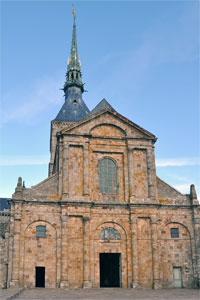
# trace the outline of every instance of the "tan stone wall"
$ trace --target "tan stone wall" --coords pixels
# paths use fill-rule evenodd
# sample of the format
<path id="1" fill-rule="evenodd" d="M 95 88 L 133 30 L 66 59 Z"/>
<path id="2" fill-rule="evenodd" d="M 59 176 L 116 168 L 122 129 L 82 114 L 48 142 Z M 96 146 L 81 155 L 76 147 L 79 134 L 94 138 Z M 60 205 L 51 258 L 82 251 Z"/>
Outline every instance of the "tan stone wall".
<path id="1" fill-rule="evenodd" d="M 83 192 L 83 147 L 70 145 L 69 148 L 69 163 L 68 167 L 69 177 L 69 193 L 70 197 L 75 195 L 76 196 L 82 196 Z"/>
<path id="2" fill-rule="evenodd" d="M 150 222 L 150 218 L 138 218 L 137 223 L 137 228 L 138 234 L 137 232 L 138 242 L 137 250 L 138 252 L 138 280 L 139 286 L 147 288 L 152 288 L 153 282 L 153 276 L 152 269 L 153 271 L 152 252 L 152 242 Z"/>
<path id="3" fill-rule="evenodd" d="M 38 266 L 45 267 L 45 287 L 56 287 L 56 277 L 57 250 L 57 246 L 56 231 L 54 227 L 47 222 L 41 221 L 35 221 L 29 225 L 24 234 L 24 246 L 23 271 L 22 275 L 20 279 L 20 285 L 27 287 L 35 287 L 35 268 Z M 40 225 L 46 226 L 46 238 L 36 238 L 36 226 Z"/>
<path id="4" fill-rule="evenodd" d="M 162 281 L 163 287 L 173 287 L 173 267 L 181 267 L 182 272 L 183 282 L 182 280 L 183 287 L 192 287 L 192 277 L 193 272 L 192 257 L 192 250 L 189 232 L 186 227 L 181 224 L 177 223 L 171 223 L 166 225 L 164 229 L 161 234 L 160 248 L 161 262 Z M 175 228 L 173 227 L 179 228 L 179 238 L 172 239 L 170 236 L 170 228 Z"/>
<path id="5" fill-rule="evenodd" d="M 62 144 L 60 141 L 60 147 L 64 147 L 59 151 L 62 153 L 60 157 L 60 177 L 63 182 L 59 181 L 60 191 L 63 191 L 62 198 L 64 200 L 75 201 L 80 200 L 98 202 L 113 202 L 126 203 L 130 201 L 130 196 L 132 196 L 131 202 L 157 202 L 155 164 L 153 144 L 151 140 L 142 140 L 142 145 L 138 138 L 142 134 L 110 116 L 103 121 L 113 123 L 113 125 L 109 124 L 101 124 L 103 116 L 97 120 L 93 120 L 82 127 L 76 128 L 71 132 L 64 134 Z M 117 166 L 117 195 L 100 195 L 99 190 L 98 165 L 100 160 L 105 157 L 109 157 L 115 161 Z M 127 140 L 127 134 L 133 135 L 131 141 Z M 87 133 L 91 134 L 86 137 Z M 132 153 L 131 157 L 128 153 Z"/>
<path id="6" fill-rule="evenodd" d="M 145 206 L 141 208 L 136 206 L 131 208 L 125 205 L 119 206 L 108 204 L 99 204 L 95 206 L 87 204 L 65 204 L 61 205 L 49 203 L 41 205 L 27 204 L 22 206 L 21 230 L 19 240 L 19 253 L 16 244 L 14 249 L 19 256 L 19 286 L 34 287 L 35 283 L 35 266 L 42 266 L 46 267 L 46 287 L 64 286 L 75 288 L 87 286 L 96 287 L 100 286 L 99 253 L 121 253 L 121 277 L 122 287 L 130 287 L 135 286 L 143 288 L 152 288 L 156 284 L 161 287 L 173 287 L 173 265 L 182 267 L 183 287 L 193 287 L 194 262 L 192 258 L 194 253 L 194 239 L 191 209 L 171 209 Z M 121 240 L 100 240 L 100 231 L 107 227 L 114 227 L 120 234 Z M 47 225 L 47 238 L 36 238 L 35 230 L 37 225 L 43 225 Z M 171 239 L 170 234 L 170 227 L 178 227 L 181 236 L 177 239 Z M 17 264 L 13 262 L 13 269 Z"/>
<path id="7" fill-rule="evenodd" d="M 71 216 L 68 221 L 68 245 L 67 249 L 68 255 L 67 259 L 68 261 L 68 281 L 69 287 L 74 288 L 79 288 L 83 287 L 83 225 L 82 218 L 78 217 L 73 217 Z"/>
<path id="8" fill-rule="evenodd" d="M 19 286 L 34 287 L 35 283 L 35 266 L 42 266 L 46 267 L 46 287 L 68 287 L 75 288 L 100 286 L 99 253 L 121 253 L 121 281 L 122 287 L 135 287 L 146 288 L 173 287 L 173 267 L 178 266 L 182 267 L 183 287 L 189 287 L 194 286 L 194 277 L 198 275 L 199 270 L 197 265 L 198 257 L 200 218 L 198 209 L 192 209 L 191 198 L 178 192 L 162 181 L 156 178 L 153 142 L 151 138 L 139 129 L 127 123 L 125 119 L 107 113 L 98 117 L 84 122 L 60 135 L 58 151 L 59 159 L 59 172 L 37 185 L 29 189 L 19 188 L 13 196 L 11 216 L 9 257 L 9 286 Z M 106 195 L 99 193 L 98 162 L 105 157 L 109 157 L 115 161 L 117 166 L 117 195 Z M 115 228 L 120 234 L 121 240 L 100 240 L 100 231 L 107 227 Z M 47 232 L 47 238 L 37 238 L 35 232 L 37 224 L 46 224 Z M 175 225 L 180 229 L 180 238 L 175 240 L 170 237 L 170 227 Z M 52 150 L 55 151 L 55 128 Z"/>
<path id="9" fill-rule="evenodd" d="M 148 195 L 148 182 L 147 165 L 147 161 L 146 150 L 139 149 L 135 149 L 134 151 L 133 149 L 133 167 L 134 185 L 133 190 L 134 188 L 134 193 L 135 197 L 140 199 L 141 198 L 147 199 Z"/>

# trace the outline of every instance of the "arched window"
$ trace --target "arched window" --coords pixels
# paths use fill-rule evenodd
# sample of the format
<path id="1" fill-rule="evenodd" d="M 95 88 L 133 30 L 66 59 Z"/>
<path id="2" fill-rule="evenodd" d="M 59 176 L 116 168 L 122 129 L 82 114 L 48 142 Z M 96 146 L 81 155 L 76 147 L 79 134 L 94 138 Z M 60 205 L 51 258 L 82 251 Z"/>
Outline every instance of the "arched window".
<path id="1" fill-rule="evenodd" d="M 112 159 L 106 158 L 105 158 L 99 161 L 98 174 L 99 172 L 99 192 L 105 194 L 117 194 L 117 168 L 115 163 Z"/>
<path id="2" fill-rule="evenodd" d="M 115 229 L 111 227 L 106 227 L 108 228 L 104 228 L 101 232 L 100 235 L 100 239 L 103 240 L 120 240 L 121 236 L 120 238 L 120 233 Z"/>

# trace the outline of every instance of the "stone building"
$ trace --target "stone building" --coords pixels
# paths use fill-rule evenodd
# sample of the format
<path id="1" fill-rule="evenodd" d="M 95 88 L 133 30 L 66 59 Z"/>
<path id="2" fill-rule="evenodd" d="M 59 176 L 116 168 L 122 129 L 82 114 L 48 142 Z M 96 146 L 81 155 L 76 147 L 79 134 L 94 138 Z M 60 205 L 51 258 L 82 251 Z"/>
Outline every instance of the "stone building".
<path id="1" fill-rule="evenodd" d="M 10 213 L 10 206 L 8 202 L 9 198 L 0 198 L 0 288 L 2 288 L 7 287 L 8 271 L 8 251 L 9 233 Z"/>
<path id="2" fill-rule="evenodd" d="M 23 187 L 21 178 L 18 179 L 18 184 L 10 202 L 11 206 L 10 229 L 8 240 L 8 271 L 7 278 L 8 286 L 60 288 L 68 287 L 73 288 L 123 287 L 144 288 L 198 287 L 200 280 L 200 210 L 194 185 L 191 185 L 190 194 L 185 196 L 156 176 L 154 149 L 156 136 L 121 115 L 104 99 L 91 112 L 82 99 L 84 88 L 82 81 L 81 66 L 77 51 L 75 13 L 74 20 L 71 53 L 68 64 L 64 89 L 65 101 L 57 116 L 51 123 L 49 177 L 31 188 Z"/>

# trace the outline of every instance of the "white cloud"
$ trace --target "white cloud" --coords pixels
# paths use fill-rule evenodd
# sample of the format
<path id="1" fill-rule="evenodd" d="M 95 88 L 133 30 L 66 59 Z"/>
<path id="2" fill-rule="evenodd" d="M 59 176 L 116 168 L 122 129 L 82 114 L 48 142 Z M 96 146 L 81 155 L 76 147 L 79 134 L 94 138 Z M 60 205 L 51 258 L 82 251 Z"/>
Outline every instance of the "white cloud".
<path id="1" fill-rule="evenodd" d="M 36 83 L 32 89 L 27 88 L 25 94 L 22 90 L 16 91 L 15 98 L 19 99 L 18 103 L 13 102 L 13 94 L 8 94 L 2 97 L 2 102 L 7 103 L 4 108 L 2 104 L 1 118 L 0 123 L 2 125 L 11 121 L 30 122 L 36 115 L 45 110 L 51 105 L 52 106 L 61 102 L 63 98 L 63 92 L 60 91 L 60 89 L 63 84 L 63 77 L 61 80 L 60 76 L 54 77 L 56 78 L 51 77 L 45 78 Z"/>
<path id="2" fill-rule="evenodd" d="M 15 156 L 11 157 L 7 156 L 1 156 L 0 161 L 0 166 L 13 166 L 34 165 L 41 165 L 48 164 L 49 160 L 49 156 L 47 155 L 37 155 L 33 156 L 34 155 L 30 156 Z"/>
<path id="3" fill-rule="evenodd" d="M 156 159 L 156 166 L 159 167 L 170 167 L 175 166 L 173 167 L 186 166 L 195 166 L 200 165 L 200 158 L 198 157 L 195 157 L 191 158 L 181 158 L 161 159 Z"/>

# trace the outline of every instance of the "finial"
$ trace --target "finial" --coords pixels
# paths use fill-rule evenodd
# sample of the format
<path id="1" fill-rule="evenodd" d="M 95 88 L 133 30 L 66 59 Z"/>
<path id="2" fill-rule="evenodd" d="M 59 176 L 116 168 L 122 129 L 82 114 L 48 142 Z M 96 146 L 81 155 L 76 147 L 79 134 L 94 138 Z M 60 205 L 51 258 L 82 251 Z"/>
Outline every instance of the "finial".
<path id="1" fill-rule="evenodd" d="M 20 177 L 18 177 L 17 187 L 21 187 L 22 185 L 22 178 Z"/>
<path id="2" fill-rule="evenodd" d="M 73 4 L 72 7 L 72 11 L 74 19 L 75 21 L 76 15 L 75 10 Z"/>

